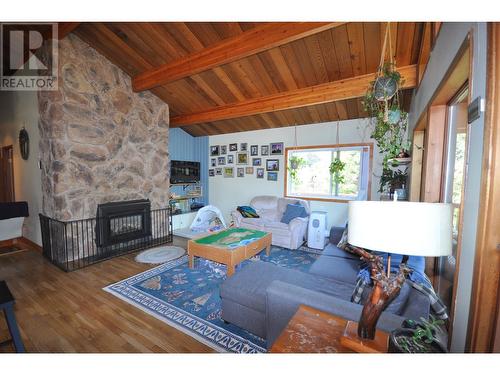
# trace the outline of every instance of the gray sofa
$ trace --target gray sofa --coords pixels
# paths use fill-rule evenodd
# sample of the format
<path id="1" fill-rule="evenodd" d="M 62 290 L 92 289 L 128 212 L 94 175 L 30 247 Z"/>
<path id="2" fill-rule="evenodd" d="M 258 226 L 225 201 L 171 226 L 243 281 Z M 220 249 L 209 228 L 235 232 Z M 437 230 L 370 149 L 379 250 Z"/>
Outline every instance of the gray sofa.
<path id="1" fill-rule="evenodd" d="M 293 315 L 301 303 L 328 312 L 346 319 L 358 321 L 361 314 L 362 305 L 350 302 L 361 262 L 357 257 L 336 247 L 344 228 L 331 228 L 330 242 L 308 272 L 304 272 L 277 266 L 268 262 L 257 261 L 240 270 L 221 285 L 220 294 L 222 301 L 222 319 L 245 329 L 254 334 L 267 340 L 268 349 L 272 345 Z M 429 316 L 430 303 L 427 296 L 405 284 L 400 294 L 387 308 L 381 316 L 377 327 L 387 332 L 400 327 L 405 318 L 416 319 Z"/>

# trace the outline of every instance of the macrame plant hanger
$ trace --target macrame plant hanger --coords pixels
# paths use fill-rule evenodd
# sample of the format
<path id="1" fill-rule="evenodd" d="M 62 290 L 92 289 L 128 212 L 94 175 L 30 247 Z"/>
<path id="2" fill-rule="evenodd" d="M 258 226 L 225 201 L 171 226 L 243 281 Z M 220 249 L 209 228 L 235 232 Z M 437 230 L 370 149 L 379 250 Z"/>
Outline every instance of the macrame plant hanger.
<path id="1" fill-rule="evenodd" d="M 378 75 L 381 76 L 383 75 L 385 60 L 385 56 L 386 52 L 387 44 L 389 44 L 389 61 L 392 70 L 395 66 L 394 57 L 392 48 L 391 27 L 390 22 L 387 22 L 387 26 L 385 32 L 384 41 L 380 61 L 378 69 Z M 389 98 L 384 98 L 384 121 L 388 123 L 389 110 L 388 106 Z M 399 88 L 397 87 L 395 95 L 395 101 L 399 106 Z"/>

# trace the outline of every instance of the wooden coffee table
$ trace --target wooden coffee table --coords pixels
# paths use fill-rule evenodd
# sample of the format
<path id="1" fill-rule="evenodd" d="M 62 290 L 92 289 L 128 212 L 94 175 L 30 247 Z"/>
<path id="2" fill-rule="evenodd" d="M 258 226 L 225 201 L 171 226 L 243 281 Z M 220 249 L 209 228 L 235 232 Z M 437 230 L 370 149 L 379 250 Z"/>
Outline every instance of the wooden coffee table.
<path id="1" fill-rule="evenodd" d="M 352 340 L 346 340 L 346 331 L 352 335 L 351 330 L 356 336 L 356 330 L 357 326 L 353 322 L 317 309 L 304 305 L 300 305 L 297 311 L 280 335 L 273 344 L 271 349 L 271 353 L 351 353 L 355 352 L 366 353 L 382 353 L 387 352 L 388 334 L 380 330 L 377 330 L 375 340 L 367 346 L 362 343 L 357 343 L 353 344 Z"/>
<path id="2" fill-rule="evenodd" d="M 211 235 L 193 240 L 188 241 L 189 268 L 194 268 L 194 256 L 199 257 L 227 265 L 227 275 L 232 276 L 235 271 L 235 266 L 243 261 L 256 255 L 266 247 L 266 253 L 269 257 L 272 238 L 272 234 L 260 231 L 242 228 L 230 228 Z"/>

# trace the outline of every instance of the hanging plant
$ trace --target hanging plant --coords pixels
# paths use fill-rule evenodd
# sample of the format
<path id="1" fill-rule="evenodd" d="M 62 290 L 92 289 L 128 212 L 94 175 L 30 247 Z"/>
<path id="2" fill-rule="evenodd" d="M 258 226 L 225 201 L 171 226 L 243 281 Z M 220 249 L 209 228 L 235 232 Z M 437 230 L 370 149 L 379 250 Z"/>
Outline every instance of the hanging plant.
<path id="1" fill-rule="evenodd" d="M 396 71 L 394 62 L 392 60 L 392 48 L 390 42 L 390 28 L 388 24 L 379 68 L 376 79 L 371 83 L 363 101 L 363 107 L 372 119 L 374 126 L 371 136 L 376 142 L 380 152 L 383 156 L 382 164 L 383 168 L 379 191 L 382 192 L 387 183 L 383 181 L 389 174 L 390 167 L 396 167 L 399 165 L 398 158 L 408 158 L 411 145 L 409 141 L 407 133 L 408 127 L 408 113 L 401 108 L 399 97 L 399 90 L 403 82 L 400 73 Z M 384 59 L 387 40 L 389 40 L 389 45 L 391 61 L 384 63 Z"/>
<path id="2" fill-rule="evenodd" d="M 298 173 L 301 168 L 305 165 L 306 161 L 302 158 L 298 156 L 291 156 L 289 159 L 288 171 L 293 182 L 298 182 Z"/>
<path id="3" fill-rule="evenodd" d="M 331 163 L 329 169 L 330 173 L 333 177 L 334 181 L 338 184 L 344 183 L 345 182 L 345 178 L 343 174 L 343 172 L 345 168 L 345 162 L 342 162 L 339 158 L 335 158 Z"/>

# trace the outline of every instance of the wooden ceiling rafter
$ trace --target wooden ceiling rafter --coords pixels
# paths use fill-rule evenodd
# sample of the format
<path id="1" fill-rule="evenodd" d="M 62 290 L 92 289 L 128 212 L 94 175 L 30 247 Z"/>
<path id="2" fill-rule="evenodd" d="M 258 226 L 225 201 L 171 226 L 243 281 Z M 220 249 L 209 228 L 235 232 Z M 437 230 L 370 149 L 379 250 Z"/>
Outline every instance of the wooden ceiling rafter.
<path id="1" fill-rule="evenodd" d="M 371 81 L 373 81 L 375 73 L 363 75 L 299 89 L 253 99 L 247 100 L 224 106 L 220 106 L 204 111 L 194 113 L 177 115 L 171 118 L 171 127 L 186 126 L 201 123 L 232 119 L 236 118 L 288 109 L 304 107 L 319 104 L 357 98 L 364 95 Z M 416 86 L 417 73 L 417 69 L 416 65 L 410 65 L 396 69 L 402 74 L 403 85 L 402 89 L 412 88 Z"/>
<path id="2" fill-rule="evenodd" d="M 190 70 L 185 77 L 155 87 L 149 90 L 169 105 L 172 127 L 180 126 L 175 122 L 184 117 L 216 110 L 222 110 L 251 101 L 265 100 L 274 96 L 284 95 L 284 105 L 272 107 L 268 110 L 253 114 L 241 113 L 228 119 L 206 118 L 201 122 L 184 126 L 184 130 L 194 136 L 209 135 L 312 123 L 352 119 L 366 117 L 361 101 L 369 82 L 373 80 L 374 75 L 370 75 L 366 85 L 356 98 L 346 94 L 336 101 L 322 102 L 323 98 L 317 98 L 300 106 L 290 105 L 287 96 L 298 90 L 310 90 L 342 80 L 356 78 L 376 71 L 379 65 L 385 31 L 387 27 L 387 22 L 349 22 L 298 38 L 283 44 L 196 73 Z M 232 40 L 270 24 L 243 22 L 199 22 L 133 23 L 122 22 L 118 23 L 82 23 L 73 32 L 123 70 L 132 78 L 161 66 L 171 64 Z M 430 34 L 435 35 L 436 26 L 432 24 L 428 33 L 423 23 L 390 22 L 393 58 L 399 68 L 415 65 L 416 81 L 420 78 L 428 51 L 421 52 L 423 41 Z M 411 97 L 411 89 L 404 89 L 402 103 L 406 107 Z M 388 48 L 385 57 L 389 58 Z"/>
<path id="3" fill-rule="evenodd" d="M 291 42 L 344 24 L 343 22 L 318 23 L 309 22 L 297 23 L 283 22 L 281 23 L 271 23 L 258 26 L 233 37 L 225 39 L 204 49 L 173 61 L 140 73 L 134 77 L 132 82 L 134 91 L 142 91 L 172 82 L 206 70 L 226 64 Z"/>

